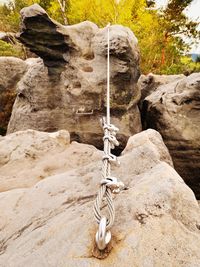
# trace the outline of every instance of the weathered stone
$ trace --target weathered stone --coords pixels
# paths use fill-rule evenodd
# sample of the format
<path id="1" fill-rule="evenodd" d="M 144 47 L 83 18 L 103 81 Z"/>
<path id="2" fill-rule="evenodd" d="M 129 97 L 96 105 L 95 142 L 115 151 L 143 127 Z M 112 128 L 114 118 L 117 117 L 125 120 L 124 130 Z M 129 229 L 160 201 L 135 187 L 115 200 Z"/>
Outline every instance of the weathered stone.
<path id="1" fill-rule="evenodd" d="M 12 108 L 16 95 L 16 87 L 17 83 L 21 78 L 24 74 L 27 68 L 27 64 L 22 60 L 14 57 L 0 57 L 0 134 L 4 134 L 6 133 L 6 129 L 11 115 Z"/>
<path id="2" fill-rule="evenodd" d="M 68 134 L 66 138 L 66 152 L 71 145 L 71 152 L 65 155 L 66 162 L 71 161 L 72 151 L 76 154 L 78 164 L 72 161 L 71 168 L 65 169 L 61 166 L 62 173 L 44 179 L 31 188 L 23 189 L 16 189 L 0 193 L 0 267 L 36 267 L 40 266 L 45 267 L 83 266 L 87 267 L 98 266 L 106 267 L 110 266 L 121 267 L 145 267 L 149 266 L 156 267 L 165 266 L 172 267 L 177 266 L 181 267 L 200 266 L 199 248 L 200 244 L 200 210 L 193 193 L 185 184 L 178 174 L 163 159 L 172 164 L 165 146 L 161 141 L 160 135 L 153 130 L 148 130 L 130 138 L 128 145 L 120 159 L 122 163 L 115 171 L 129 188 L 115 197 L 116 219 L 112 230 L 112 242 L 107 251 L 98 254 L 95 245 L 94 238 L 97 227 L 94 221 L 92 209 L 93 203 L 101 176 L 100 168 L 101 164 L 100 160 L 101 152 L 91 146 L 80 144 L 68 144 Z M 55 147 L 59 144 L 57 137 L 62 133 L 56 133 L 54 137 L 45 133 L 40 133 L 27 131 L 21 134 L 24 138 L 26 133 L 29 139 L 30 133 L 35 135 L 35 145 L 44 147 L 45 142 L 41 142 L 41 136 L 55 142 Z M 16 151 L 16 159 L 22 157 L 25 152 L 25 146 L 22 141 L 21 154 Z M 60 159 L 59 150 L 54 153 L 55 162 Z M 92 147 L 90 156 L 83 152 L 88 151 L 88 147 Z M 42 156 L 48 161 L 49 150 Z M 14 139 L 19 138 L 15 135 L 9 135 Z M 105 258 L 99 260 L 94 255 Z M 35 174 L 30 168 L 29 172 Z"/>
<path id="3" fill-rule="evenodd" d="M 70 161 L 66 163 L 66 152 L 69 157 L 71 148 L 69 148 L 70 137 L 68 131 L 61 131 L 54 133 L 39 132 L 32 130 L 28 130 L 26 131 L 20 131 L 6 136 L 0 139 L 0 192 L 16 188 L 28 187 L 32 186 L 37 182 L 46 177 L 61 172 L 63 167 L 66 171 L 73 161 L 73 154 Z M 57 155 L 57 158 L 55 162 L 55 155 Z M 70 145 L 73 147 L 76 145 Z"/>
<path id="4" fill-rule="evenodd" d="M 200 73 L 195 73 L 178 81 L 177 81 L 161 86 L 144 100 L 143 119 L 146 127 L 154 128 L 160 132 L 172 156 L 175 168 L 184 179 L 189 186 L 193 189 L 197 197 L 200 198 L 200 189 L 199 185 L 200 181 L 200 109 Z"/>
<path id="5" fill-rule="evenodd" d="M 9 32 L 4 32 L 0 31 L 0 40 L 1 40 L 8 43 L 13 44 L 15 44 L 17 40 L 16 41 L 15 33 Z"/>
<path id="6" fill-rule="evenodd" d="M 14 107 L 8 129 L 8 133 L 29 128 L 44 131 L 55 131 L 61 129 L 65 129 L 69 131 L 71 135 L 71 139 L 82 142 L 92 144 L 102 149 L 102 130 L 100 126 L 100 118 L 105 115 L 106 107 L 106 70 L 107 58 L 106 54 L 107 48 L 107 28 L 99 29 L 94 23 L 86 21 L 72 26 L 63 26 L 50 19 L 44 10 L 36 4 L 22 10 L 22 28 L 18 38 L 35 53 L 44 60 L 36 59 L 18 85 L 18 95 Z M 141 127 L 140 116 L 137 104 L 140 98 L 140 92 L 137 86 L 137 81 L 140 75 L 139 68 L 139 53 L 137 44 L 137 40 L 129 28 L 118 25 L 112 25 L 110 28 L 111 98 L 111 114 L 114 122 L 120 129 L 120 133 L 119 138 L 121 142 L 120 150 L 124 147 L 129 136 L 140 131 Z"/>
<path id="7" fill-rule="evenodd" d="M 142 105 L 145 98 L 153 92 L 156 91 L 159 86 L 163 85 L 180 80 L 186 76 L 182 74 L 176 75 L 158 75 L 150 73 L 147 75 L 141 75 L 138 81 L 138 85 L 140 89 L 141 93 L 141 97 L 139 106 L 142 111 Z"/>
<path id="8" fill-rule="evenodd" d="M 73 168 L 77 168 L 81 165 L 90 163 L 92 158 L 100 163 L 99 161 L 102 155 L 102 151 L 97 150 L 93 146 L 80 144 L 76 142 L 69 143 L 70 140 L 68 132 L 63 130 L 58 132 L 52 133 L 40 132 L 33 130 L 26 130 L 10 134 L 0 139 L 0 191 L 5 191 L 15 188 L 30 187 L 42 179 L 68 170 Z M 139 173 L 141 168 L 149 169 L 157 163 L 161 161 L 164 161 L 173 166 L 172 161 L 167 149 L 163 144 L 160 134 L 152 130 L 148 130 L 132 137 L 129 140 L 125 150 L 123 152 L 122 164 L 126 166 L 128 173 Z M 133 168 L 131 158 L 126 159 L 125 153 L 138 147 L 140 144 L 140 150 L 134 149 L 134 157 L 138 159 L 139 164 Z M 120 172 L 120 168 L 113 167 L 115 172 Z"/>

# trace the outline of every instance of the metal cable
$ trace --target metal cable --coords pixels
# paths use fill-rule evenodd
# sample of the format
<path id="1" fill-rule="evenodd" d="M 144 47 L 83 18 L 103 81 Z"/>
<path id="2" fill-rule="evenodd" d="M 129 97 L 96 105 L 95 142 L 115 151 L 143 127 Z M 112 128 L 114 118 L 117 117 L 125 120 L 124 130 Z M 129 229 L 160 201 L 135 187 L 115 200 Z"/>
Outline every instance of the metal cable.
<path id="1" fill-rule="evenodd" d="M 99 229 L 96 235 L 96 242 L 99 249 L 103 250 L 109 242 L 111 238 L 111 234 L 108 230 L 112 227 L 115 217 L 115 211 L 112 197 L 112 193 L 118 193 L 124 188 L 124 184 L 122 182 L 118 181 L 116 177 L 111 177 L 111 163 L 117 163 L 117 157 L 111 153 L 111 147 L 112 149 L 119 144 L 116 138 L 116 134 L 119 129 L 110 123 L 110 52 L 109 54 L 110 48 L 110 24 L 108 24 L 107 29 L 108 32 L 107 37 L 107 98 L 106 96 L 107 101 L 107 105 L 106 120 L 104 117 L 102 121 L 102 125 L 104 132 L 104 139 L 103 137 L 104 145 L 104 155 L 102 160 L 103 164 L 102 169 L 102 179 L 99 191 L 96 199 L 94 205 L 94 215 L 97 222 L 99 226 Z M 109 218 L 101 215 L 101 211 L 103 202 L 105 199 L 108 209 Z"/>

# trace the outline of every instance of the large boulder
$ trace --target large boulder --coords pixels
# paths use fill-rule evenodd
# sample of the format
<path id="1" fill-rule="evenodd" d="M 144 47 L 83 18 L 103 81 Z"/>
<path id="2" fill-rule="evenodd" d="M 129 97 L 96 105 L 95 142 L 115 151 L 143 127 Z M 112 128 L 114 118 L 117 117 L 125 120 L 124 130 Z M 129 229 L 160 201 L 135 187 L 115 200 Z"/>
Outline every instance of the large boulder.
<path id="1" fill-rule="evenodd" d="M 167 146 L 173 159 L 175 168 L 184 179 L 189 186 L 193 189 L 197 197 L 200 198 L 200 186 L 199 188 L 200 180 L 200 73 L 194 73 L 187 77 L 183 78 L 179 81 L 175 81 L 159 87 L 155 92 L 146 97 L 143 103 L 143 118 L 146 128 L 150 127 L 156 129 L 161 133 L 165 143 Z"/>
<path id="2" fill-rule="evenodd" d="M 41 132 L 33 130 L 28 130 L 24 131 L 19 131 L 0 138 L 0 192 L 16 188 L 21 188 L 30 187 L 46 177 L 61 173 L 80 166 L 89 164 L 94 159 L 98 166 L 103 152 L 98 150 L 93 146 L 74 142 L 70 143 L 69 133 L 64 130 L 52 133 Z M 165 161 L 172 166 L 172 161 L 167 149 L 163 145 L 162 140 L 158 132 L 148 130 L 147 132 L 143 132 L 135 136 L 130 138 L 124 151 L 123 154 L 130 150 L 140 145 L 140 150 L 135 149 L 135 155 L 140 163 L 135 166 L 132 171 L 132 159 L 125 156 L 122 159 L 122 163 L 126 165 L 127 170 L 131 174 L 133 170 L 136 172 L 143 168 L 148 169 L 155 165 L 155 162 Z M 119 174 L 120 168 L 113 167 Z M 156 151 L 152 150 L 156 146 Z M 152 146 L 152 149 L 147 148 Z M 122 170 L 122 177 L 123 175 L 123 168 Z M 145 160 L 149 157 L 148 161 Z"/>
<path id="3" fill-rule="evenodd" d="M 13 57 L 0 57 L 0 134 L 5 134 L 6 132 L 7 127 L 11 114 L 13 104 L 15 100 L 16 94 L 16 87 L 18 82 L 22 77 L 26 71 L 27 70 L 27 66 L 26 62 L 20 59 Z"/>
<path id="4" fill-rule="evenodd" d="M 142 107 L 143 100 L 149 95 L 153 92 L 156 91 L 159 86 L 162 85 L 177 81 L 185 77 L 185 75 L 184 74 L 174 75 L 158 75 L 151 73 L 147 74 L 149 75 L 141 75 L 138 81 L 138 85 L 141 91 L 140 107 L 141 105 Z"/>
<path id="5" fill-rule="evenodd" d="M 74 140 L 95 145 L 102 149 L 102 130 L 99 122 L 101 117 L 105 114 L 106 106 L 106 94 L 107 28 L 100 29 L 94 23 L 86 21 L 72 26 L 64 26 L 51 19 L 47 14 L 39 5 L 35 4 L 22 10 L 22 28 L 17 38 L 22 42 L 33 52 L 43 58 L 33 60 L 30 64 L 30 68 L 18 85 L 18 95 L 16 99 L 8 129 L 8 133 L 29 128 L 44 131 L 55 131 L 61 129 L 66 129 L 70 132 L 72 140 Z M 118 25 L 112 25 L 110 28 L 111 100 L 111 113 L 113 121 L 120 129 L 119 139 L 121 142 L 120 150 L 124 147 L 129 136 L 140 131 L 141 127 L 140 116 L 137 104 L 140 98 L 140 91 L 137 86 L 137 81 L 140 75 L 139 66 L 139 54 L 137 40 L 132 32 L 129 28 Z"/>
<path id="6" fill-rule="evenodd" d="M 120 158 L 121 165 L 113 171 L 126 183 L 126 189 L 114 199 L 116 211 L 116 219 L 112 231 L 112 239 L 111 243 L 106 251 L 99 253 L 95 246 L 94 237 L 98 226 L 94 223 L 92 208 L 101 177 L 101 152 L 93 147 L 90 154 L 80 153 L 88 149 L 88 145 L 78 144 L 79 150 L 74 144 L 67 144 L 66 152 L 71 145 L 73 152 L 65 155 L 66 162 L 70 161 L 73 153 L 79 160 L 79 164 L 72 160 L 71 168 L 65 170 L 61 168 L 63 172 L 43 179 L 30 188 L 20 188 L 0 193 L 0 266 L 5 267 L 36 267 L 40 266 L 45 267 L 83 266 L 87 267 L 96 266 L 106 267 L 111 266 L 122 267 L 136 266 L 140 267 L 155 266 L 177 266 L 181 267 L 200 266 L 200 256 L 199 252 L 200 240 L 200 209 L 192 191 L 170 165 L 172 165 L 171 159 L 159 133 L 153 130 L 148 130 L 130 138 L 126 148 Z M 41 135 L 48 137 L 48 133 L 35 133 L 35 143 L 41 146 Z M 21 153 L 17 152 L 19 159 L 25 152 L 23 143 Z M 55 147 L 57 147 L 59 132 L 54 137 Z M 60 152 L 58 149 L 54 155 L 56 162 Z M 27 133 L 29 139 L 30 132 L 26 131 L 23 136 Z M 66 143 L 68 143 L 68 136 L 66 132 Z M 14 134 L 12 138 L 17 138 Z M 30 169 L 30 173 L 35 173 Z"/>

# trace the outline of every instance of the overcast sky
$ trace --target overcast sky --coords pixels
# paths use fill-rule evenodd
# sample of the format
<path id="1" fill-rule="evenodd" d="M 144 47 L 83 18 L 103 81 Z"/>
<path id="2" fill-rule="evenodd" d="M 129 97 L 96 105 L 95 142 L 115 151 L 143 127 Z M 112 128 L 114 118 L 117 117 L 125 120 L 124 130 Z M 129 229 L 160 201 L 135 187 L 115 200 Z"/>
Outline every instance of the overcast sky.
<path id="1" fill-rule="evenodd" d="M 193 0 L 192 4 L 187 8 L 186 12 L 187 16 L 191 18 L 191 19 L 200 23 L 200 0 Z M 158 7 L 163 7 L 167 4 L 168 0 L 156 0 L 157 6 Z M 192 47 L 191 53 L 192 52 L 196 52 L 200 53 L 200 41 L 199 44 Z M 8 2 L 10 0 L 0 0 L 0 3 Z M 199 31 L 200 29 L 200 24 L 199 26 Z"/>

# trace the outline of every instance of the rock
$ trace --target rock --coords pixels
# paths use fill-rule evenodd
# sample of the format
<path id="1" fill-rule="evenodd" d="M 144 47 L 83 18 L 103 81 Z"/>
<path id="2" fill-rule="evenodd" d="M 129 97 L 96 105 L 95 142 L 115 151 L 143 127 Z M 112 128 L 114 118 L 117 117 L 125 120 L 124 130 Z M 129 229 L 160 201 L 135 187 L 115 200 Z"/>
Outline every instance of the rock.
<path id="1" fill-rule="evenodd" d="M 150 73 L 147 75 L 141 75 L 138 81 L 138 85 L 141 91 L 140 107 L 142 110 L 142 104 L 145 98 L 153 92 L 156 91 L 159 86 L 180 80 L 186 76 L 182 74 L 176 75 L 158 75 Z"/>
<path id="2" fill-rule="evenodd" d="M 187 267 L 200 265 L 200 256 L 199 252 L 200 240 L 200 209 L 192 191 L 187 187 L 179 175 L 164 160 L 172 164 L 170 158 L 159 134 L 153 130 L 148 130 L 132 137 L 120 159 L 122 163 L 115 171 L 129 188 L 115 197 L 116 220 L 112 230 L 112 242 L 107 250 L 99 255 L 95 247 L 94 238 L 97 227 L 94 221 L 92 209 L 93 203 L 101 177 L 100 170 L 101 166 L 100 157 L 102 153 L 91 146 L 75 143 L 68 145 L 68 136 L 66 132 L 51 134 L 26 131 L 20 134 L 25 138 L 25 133 L 30 140 L 30 133 L 35 135 L 34 142 L 40 147 L 44 145 L 49 138 L 56 148 L 60 144 L 57 137 L 62 134 L 61 138 L 66 144 L 66 162 L 71 161 L 72 154 L 76 154 L 78 164 L 72 161 L 71 168 L 67 169 L 61 168 L 63 172 L 44 179 L 30 188 L 20 188 L 0 193 L 0 267 L 23 267 L 27 266 L 34 267 L 91 266 L 111 266 L 121 267 L 136 266 L 140 267 L 153 266 L 174 266 Z M 16 157 L 20 159 L 25 152 L 25 146 L 22 142 L 21 153 L 17 152 Z M 54 154 L 55 162 L 60 159 L 58 148 Z M 84 153 L 90 146 L 92 152 L 89 156 Z M 42 156 L 48 162 L 48 151 Z M 13 139 L 20 138 L 13 134 L 8 136 Z M 41 142 L 41 135 L 46 142 Z M 97 256 L 104 258 L 98 260 Z M 33 173 L 32 169 L 28 170 Z"/>
<path id="3" fill-rule="evenodd" d="M 200 198 L 200 190 L 199 186 L 200 180 L 200 149 L 199 151 L 200 143 L 200 73 L 195 73 L 178 81 L 177 81 L 158 87 L 158 89 L 149 96 L 145 98 L 144 102 L 143 119 L 147 127 L 154 128 L 160 132 L 172 156 L 175 168 L 187 183 L 195 192 L 197 198 Z"/>
<path id="4" fill-rule="evenodd" d="M 18 58 L 12 57 L 0 57 L 0 90 L 2 91 L 7 89 L 8 88 L 15 87 L 17 83 L 21 78 L 25 72 L 27 68 L 27 66 L 26 62 Z"/>
<path id="5" fill-rule="evenodd" d="M 31 130 L 21 131 L 6 136 L 0 139 L 0 192 L 16 188 L 20 188 L 33 186 L 37 182 L 46 177 L 60 172 L 65 165 L 65 171 L 70 165 L 73 159 L 69 162 L 66 162 L 65 155 L 67 150 L 68 155 L 71 153 L 68 149 L 70 141 L 69 133 L 65 130 L 54 133 L 48 133 Z M 57 154 L 57 160 L 55 163 L 55 154 Z"/>
<path id="6" fill-rule="evenodd" d="M 22 60 L 14 57 L 0 57 L 0 134 L 4 134 L 6 133 L 6 129 L 11 115 L 12 108 L 16 95 L 16 87 L 17 83 L 21 78 L 24 74 L 27 68 L 27 64 Z"/>
<path id="7" fill-rule="evenodd" d="M 0 31 L 0 40 L 11 44 L 14 45 L 12 44 L 16 44 L 17 40 L 16 41 L 15 33 L 11 32 L 4 32 Z"/>
<path id="8" fill-rule="evenodd" d="M 72 169 L 77 168 L 81 165 L 90 163 L 92 157 L 98 161 L 101 156 L 101 152 L 91 145 L 85 145 L 74 142 L 70 143 L 69 133 L 67 131 L 63 130 L 53 133 L 40 132 L 33 130 L 27 130 L 25 131 L 19 131 L 1 138 L 0 141 L 0 192 L 10 190 L 16 188 L 26 188 L 32 186 L 46 177 L 61 173 Z"/>
<path id="9" fill-rule="evenodd" d="M 107 28 L 99 29 L 94 23 L 86 21 L 72 26 L 65 26 L 61 25 L 49 18 L 45 11 L 36 4 L 22 10 L 22 29 L 17 38 L 43 59 L 35 59 L 26 74 L 21 80 L 18 85 L 18 95 L 16 99 L 8 129 L 8 134 L 20 130 L 32 129 L 50 132 L 65 129 L 69 131 L 72 140 L 95 145 L 95 146 L 102 149 L 102 130 L 99 122 L 106 111 L 106 71 L 107 63 L 106 52 Z M 137 81 L 140 75 L 139 68 L 139 53 L 137 44 L 137 40 L 129 28 L 118 25 L 113 25 L 110 27 L 111 79 L 111 114 L 113 122 L 120 128 L 120 134 L 118 138 L 121 142 L 120 151 L 124 147 L 129 136 L 140 131 L 141 127 L 140 114 L 137 105 L 140 98 L 140 92 L 137 86 Z"/>
<path id="10" fill-rule="evenodd" d="M 96 150 L 93 146 L 80 144 L 76 142 L 70 143 L 69 133 L 67 131 L 63 130 L 53 133 L 40 132 L 33 130 L 27 130 L 10 134 L 0 139 L 0 192 L 16 188 L 30 187 L 32 186 L 42 179 L 66 171 L 73 168 L 77 168 L 81 165 L 91 163 L 91 156 L 96 162 L 100 160 L 102 155 L 102 151 Z M 123 155 L 140 144 L 140 150 L 135 150 L 135 156 L 141 164 L 137 164 L 134 169 L 134 174 L 143 168 L 148 169 L 155 165 L 155 162 L 166 161 L 169 165 L 173 166 L 171 158 L 166 147 L 164 147 L 160 134 L 152 130 L 148 130 L 130 138 L 126 147 L 123 153 Z M 132 163 L 124 156 L 122 160 L 123 165 L 126 165 L 131 175 L 132 171 Z M 149 158 L 147 161 L 145 160 L 149 151 L 150 151 Z M 118 174 L 120 169 L 115 167 L 114 168 Z M 150 150 L 148 148 L 149 147 L 153 148 Z M 145 166 L 140 165 L 145 163 Z M 153 156 L 151 161 L 151 155 Z M 55 162 L 55 156 L 57 160 Z"/>
<path id="11" fill-rule="evenodd" d="M 151 152 L 153 157 L 153 161 L 157 160 L 166 162 L 167 163 L 173 167 L 173 163 L 170 155 L 167 148 L 163 145 L 163 141 L 161 135 L 157 132 L 151 129 L 142 132 L 131 137 L 130 137 L 124 150 L 121 155 L 123 155 L 133 150 L 137 151 L 137 149 L 140 145 L 140 153 L 141 153 L 141 149 L 143 146 L 143 152 L 142 154 L 145 154 L 145 158 L 147 157 L 147 154 L 146 154 L 149 149 L 146 147 L 151 147 Z M 148 163 L 146 161 L 144 169 L 147 168 L 149 162 L 150 164 L 151 160 L 151 154 L 149 154 L 149 156 Z M 144 162 L 144 156 L 142 159 L 141 157 L 141 162 L 145 163 Z M 139 160 L 140 155 L 135 155 Z"/>

